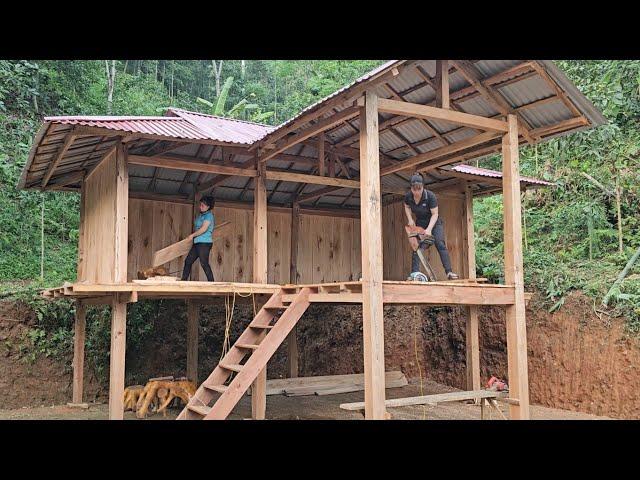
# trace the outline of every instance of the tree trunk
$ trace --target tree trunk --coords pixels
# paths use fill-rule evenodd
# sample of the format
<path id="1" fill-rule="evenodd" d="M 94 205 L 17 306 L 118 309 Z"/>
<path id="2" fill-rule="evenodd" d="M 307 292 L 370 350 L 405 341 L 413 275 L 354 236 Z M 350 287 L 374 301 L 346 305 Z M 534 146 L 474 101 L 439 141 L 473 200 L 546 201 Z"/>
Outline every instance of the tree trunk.
<path id="1" fill-rule="evenodd" d="M 223 64 L 223 60 L 220 60 L 218 64 L 215 60 L 212 60 L 212 66 L 215 78 L 216 93 L 216 97 L 219 97 L 221 86 L 220 88 L 221 73 Z"/>
<path id="2" fill-rule="evenodd" d="M 111 65 L 109 65 L 109 61 L 105 60 L 106 71 L 107 79 L 107 114 L 111 115 L 112 111 L 113 95 L 115 85 L 116 69 L 116 60 L 111 60 Z"/>

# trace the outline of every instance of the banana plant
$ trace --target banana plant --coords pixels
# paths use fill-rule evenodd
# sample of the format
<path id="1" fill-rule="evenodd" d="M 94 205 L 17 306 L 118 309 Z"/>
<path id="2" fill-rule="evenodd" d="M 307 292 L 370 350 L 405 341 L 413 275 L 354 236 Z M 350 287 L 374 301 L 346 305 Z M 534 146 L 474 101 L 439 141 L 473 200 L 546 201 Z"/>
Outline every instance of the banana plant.
<path id="1" fill-rule="evenodd" d="M 225 81 L 215 104 L 205 99 L 198 97 L 197 101 L 209 107 L 213 115 L 231 118 L 243 118 L 258 123 L 263 122 L 273 115 L 275 112 L 262 112 L 258 104 L 249 102 L 247 98 L 241 100 L 228 110 L 226 108 L 229 92 L 234 80 L 234 77 L 228 77 Z M 248 96 L 254 99 L 256 95 L 253 93 Z"/>

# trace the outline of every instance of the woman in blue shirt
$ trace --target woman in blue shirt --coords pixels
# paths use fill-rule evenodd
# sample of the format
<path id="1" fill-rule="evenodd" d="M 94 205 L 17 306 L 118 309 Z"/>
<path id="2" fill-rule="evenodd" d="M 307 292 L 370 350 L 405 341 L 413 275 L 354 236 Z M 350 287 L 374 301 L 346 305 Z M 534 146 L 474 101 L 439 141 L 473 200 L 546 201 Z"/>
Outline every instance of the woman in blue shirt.
<path id="1" fill-rule="evenodd" d="M 215 219 L 212 210 L 216 201 L 210 196 L 206 196 L 201 199 L 199 207 L 201 213 L 196 219 L 194 223 L 196 231 L 187 237 L 193 239 L 193 244 L 186 258 L 181 280 L 187 280 L 191 271 L 191 267 L 198 257 L 209 282 L 214 282 L 213 273 L 209 264 L 209 256 L 213 242 L 212 236 L 215 223 Z"/>

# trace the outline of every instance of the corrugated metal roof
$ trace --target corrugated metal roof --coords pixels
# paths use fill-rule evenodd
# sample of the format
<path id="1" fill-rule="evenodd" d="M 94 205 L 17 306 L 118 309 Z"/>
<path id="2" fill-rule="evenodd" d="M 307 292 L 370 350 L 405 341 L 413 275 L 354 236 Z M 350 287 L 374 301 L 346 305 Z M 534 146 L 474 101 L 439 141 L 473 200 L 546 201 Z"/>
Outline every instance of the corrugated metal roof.
<path id="1" fill-rule="evenodd" d="M 245 121 L 220 117 L 173 108 L 168 108 L 166 116 L 61 116 L 45 117 L 45 121 L 55 124 L 76 125 L 105 128 L 110 130 L 144 134 L 157 135 L 187 140 L 213 140 L 227 143 L 249 145 L 274 129 L 274 127 Z"/>
<path id="2" fill-rule="evenodd" d="M 198 128 L 207 135 L 209 139 L 223 142 L 236 143 L 248 145 L 253 143 L 257 140 L 275 129 L 275 127 L 247 121 L 226 118 L 174 108 L 169 108 L 166 114 L 173 114 L 187 121 Z"/>
<path id="3" fill-rule="evenodd" d="M 463 164 L 461 165 L 456 165 L 450 169 L 454 171 L 460 173 L 482 177 L 502 178 L 502 172 Z M 531 184 L 551 186 L 555 184 L 554 183 L 526 176 L 520 176 L 520 181 L 524 183 Z"/>

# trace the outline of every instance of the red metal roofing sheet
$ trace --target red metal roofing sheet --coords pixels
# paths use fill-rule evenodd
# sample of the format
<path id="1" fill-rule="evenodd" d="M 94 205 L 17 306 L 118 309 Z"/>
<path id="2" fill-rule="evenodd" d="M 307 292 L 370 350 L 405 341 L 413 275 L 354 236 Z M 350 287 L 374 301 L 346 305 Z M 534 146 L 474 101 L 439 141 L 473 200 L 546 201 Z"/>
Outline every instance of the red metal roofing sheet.
<path id="1" fill-rule="evenodd" d="M 463 164 L 452 167 L 451 170 L 461 173 L 473 175 L 480 176 L 495 178 L 502 178 L 502 172 L 472 166 Z M 531 177 L 521 176 L 521 181 L 533 184 L 544 185 L 554 185 L 553 183 Z"/>
<path id="2" fill-rule="evenodd" d="M 164 136 L 188 140 L 211 140 L 230 143 L 249 145 L 275 128 L 255 123 L 219 117 L 172 108 L 167 111 L 167 116 L 154 117 L 116 116 L 68 116 L 46 117 L 45 120 L 56 124 L 77 125 L 103 128 L 111 130 Z"/>
<path id="3" fill-rule="evenodd" d="M 210 139 L 220 141 L 247 144 L 251 144 L 276 128 L 274 127 L 241 120 L 231 119 L 178 109 L 170 108 L 167 113 L 176 115 L 184 119 L 207 134 Z"/>

